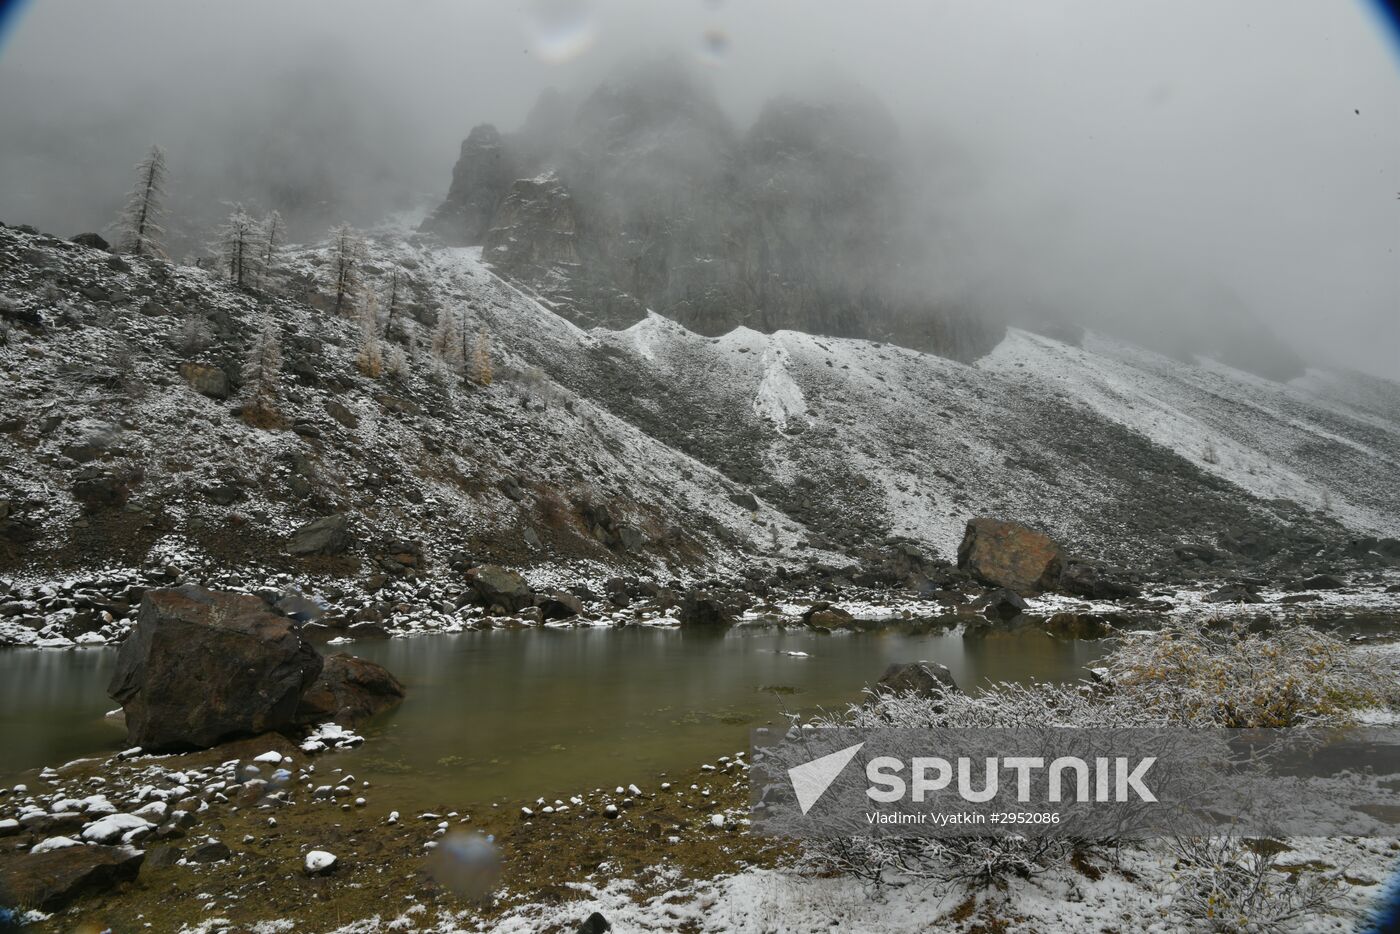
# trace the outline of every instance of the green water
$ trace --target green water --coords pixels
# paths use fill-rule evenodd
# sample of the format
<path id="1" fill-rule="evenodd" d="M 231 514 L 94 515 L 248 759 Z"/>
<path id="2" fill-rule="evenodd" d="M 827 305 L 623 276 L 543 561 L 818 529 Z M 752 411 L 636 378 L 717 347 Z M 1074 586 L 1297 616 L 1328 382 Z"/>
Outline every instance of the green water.
<path id="1" fill-rule="evenodd" d="M 599 629 L 489 631 L 356 643 L 341 649 L 383 664 L 405 683 L 409 695 L 401 706 L 360 730 L 369 740 L 362 748 L 324 756 L 317 761 L 394 790 L 396 806 L 431 807 L 529 797 L 644 781 L 660 772 L 683 770 L 745 748 L 750 728 L 781 721 L 783 711 L 838 707 L 859 698 L 861 688 L 892 662 L 927 659 L 946 664 L 963 687 L 994 680 L 1075 680 L 1101 651 L 1097 644 L 1055 641 L 1033 630 L 968 642 L 956 633 L 910 635 L 894 631 L 826 637 L 803 630 L 740 628 L 718 636 L 649 628 Z M 113 705 L 104 694 L 115 656 L 112 649 L 54 651 L 14 649 L 0 654 L 0 780 L 27 769 L 121 749 L 123 732 L 101 718 Z"/>

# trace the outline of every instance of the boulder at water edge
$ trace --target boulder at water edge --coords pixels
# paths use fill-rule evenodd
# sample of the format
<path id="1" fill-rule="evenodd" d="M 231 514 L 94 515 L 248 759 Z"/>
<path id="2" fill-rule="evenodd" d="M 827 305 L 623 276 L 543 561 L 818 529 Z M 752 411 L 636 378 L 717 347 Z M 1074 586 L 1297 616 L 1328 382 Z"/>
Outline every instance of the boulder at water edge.
<path id="1" fill-rule="evenodd" d="M 303 694 L 319 677 L 324 660 L 300 635 L 291 621 L 254 596 L 214 592 L 191 586 L 146 592 L 135 629 L 122 644 L 108 692 L 124 709 L 129 744 L 152 750 L 203 748 L 232 737 L 262 733 L 291 725 Z"/>
<path id="2" fill-rule="evenodd" d="M 935 662 L 919 661 L 908 663 L 894 663 L 889 666 L 876 684 L 876 691 L 897 694 L 911 694 L 933 698 L 960 691 L 948 667 Z"/>
<path id="3" fill-rule="evenodd" d="M 404 688 L 392 674 L 378 664 L 341 653 L 326 658 L 320 675 L 302 697 L 296 716 L 297 721 L 308 725 L 332 720 L 344 726 L 352 726 L 399 703 L 404 696 Z"/>

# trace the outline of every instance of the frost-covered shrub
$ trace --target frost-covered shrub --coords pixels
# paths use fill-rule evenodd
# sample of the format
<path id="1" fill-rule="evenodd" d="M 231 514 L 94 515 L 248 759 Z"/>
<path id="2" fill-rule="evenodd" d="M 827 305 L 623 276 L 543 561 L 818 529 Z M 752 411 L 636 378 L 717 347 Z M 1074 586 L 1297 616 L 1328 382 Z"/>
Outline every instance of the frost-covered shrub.
<path id="1" fill-rule="evenodd" d="M 1217 932 L 1270 932 L 1289 929 L 1304 919 L 1335 910 L 1342 891 L 1336 876 L 1311 873 L 1286 874 L 1277 868 L 1277 849 L 1263 845 L 1250 845 L 1235 835 L 1178 837 L 1174 845 L 1176 861 L 1170 907 L 1182 929 Z"/>
<path id="2" fill-rule="evenodd" d="M 814 717 L 811 726 L 876 729 L 981 728 L 1280 727 L 1342 723 L 1359 707 L 1395 702 L 1395 666 L 1383 656 L 1358 652 L 1333 637 L 1301 627 L 1268 634 L 1214 632 L 1200 624 L 1178 624 L 1161 631 L 1127 635 L 1105 659 L 1102 683 L 1073 685 L 993 683 L 970 694 L 939 684 L 925 694 L 872 692 L 863 703 Z M 1065 863 L 1074 850 L 1116 849 L 1119 840 L 1088 841 L 1004 836 L 934 839 L 842 839 L 808 842 L 802 855 L 807 868 L 844 873 L 877 884 L 904 879 L 968 880 L 989 883 L 1005 877 L 1028 876 Z M 1322 909 L 1334 893 L 1321 880 L 1288 885 L 1266 857 L 1245 852 L 1237 839 L 1205 837 L 1181 839 L 1180 910 L 1205 919 L 1207 910 L 1235 918 L 1212 930 L 1246 930 L 1235 922 L 1240 917 L 1278 922 Z"/>
<path id="3" fill-rule="evenodd" d="M 1163 725 L 1162 717 L 1124 692 L 1096 692 L 1079 685 L 993 683 L 971 695 L 940 684 L 925 694 L 871 692 L 864 703 L 851 705 L 844 711 L 817 716 L 812 722 L 815 727 L 924 729 L 929 728 L 1005 729 L 1066 727 L 1093 728 Z M 1075 849 L 1116 848 L 1117 840 L 1086 841 L 1044 836 L 956 836 L 944 838 L 837 838 L 807 843 L 803 856 L 806 868 L 821 872 L 840 872 L 875 884 L 922 879 L 990 884 L 1010 877 L 1028 877 L 1065 864 Z"/>
<path id="4" fill-rule="evenodd" d="M 1114 689 L 1145 707 L 1160 711 L 1170 723 L 1237 728 L 1273 728 L 1346 722 L 1354 709 L 1385 703 L 1394 682 L 1394 672 L 1379 658 L 1358 653 L 1336 638 L 1300 625 L 1265 634 L 1249 633 L 1240 628 L 1219 632 L 1198 623 L 1177 623 L 1157 632 L 1127 634 L 1103 663 Z"/>

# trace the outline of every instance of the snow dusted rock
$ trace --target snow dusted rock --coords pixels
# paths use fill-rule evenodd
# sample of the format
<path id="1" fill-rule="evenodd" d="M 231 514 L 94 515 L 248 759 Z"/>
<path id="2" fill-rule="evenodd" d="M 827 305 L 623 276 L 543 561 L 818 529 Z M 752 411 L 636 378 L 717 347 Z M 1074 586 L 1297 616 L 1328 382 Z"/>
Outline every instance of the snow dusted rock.
<path id="1" fill-rule="evenodd" d="M 96 843 L 111 843 L 131 831 L 139 829 L 148 829 L 152 827 L 151 822 L 134 814 L 113 814 L 101 818 L 84 828 L 81 835 L 83 840 Z"/>
<path id="2" fill-rule="evenodd" d="M 0 838 L 14 835 L 18 833 L 20 829 L 19 821 L 9 818 L 0 820 Z"/>
<path id="3" fill-rule="evenodd" d="M 313 850 L 307 853 L 304 864 L 306 873 L 310 875 L 319 875 L 331 872 L 337 866 L 337 857 L 328 851 L 320 850 Z"/>
<path id="4" fill-rule="evenodd" d="M 992 586 L 1007 588 L 1019 594 L 1034 593 L 1053 589 L 1057 585 L 1063 562 L 1060 546 L 1047 536 L 1019 524 L 981 516 L 968 521 L 962 543 L 958 550 L 958 567 L 965 569 Z"/>
<path id="5" fill-rule="evenodd" d="M 297 530 L 288 543 L 287 549 L 290 554 L 299 556 L 320 555 L 335 555 L 343 552 L 350 546 L 352 539 L 349 527 L 349 516 L 343 513 L 337 513 L 308 522 Z"/>
<path id="6" fill-rule="evenodd" d="M 144 857 L 143 852 L 127 847 L 74 845 L 0 857 L 0 886 L 6 893 L 9 903 L 33 907 L 50 912 L 63 908 L 81 896 L 102 892 L 136 878 Z"/>
<path id="7" fill-rule="evenodd" d="M 189 586 L 176 589 L 147 591 L 135 629 L 122 645 L 108 693 L 124 707 L 130 743 L 150 750 L 206 747 L 232 736 L 267 732 L 290 724 L 301 696 L 321 672 L 322 658 L 295 630 L 291 620 L 274 612 L 258 597 L 215 592 Z"/>
<path id="8" fill-rule="evenodd" d="M 253 761 L 257 763 L 272 764 L 281 764 L 283 760 L 283 754 L 277 751 L 273 750 L 256 756 Z"/>
<path id="9" fill-rule="evenodd" d="M 35 854 L 42 853 L 74 846 L 82 846 L 81 842 L 65 836 L 56 836 L 43 840 L 30 849 L 30 852 Z"/>
<path id="10" fill-rule="evenodd" d="M 335 723 L 324 723 L 314 729 L 301 744 L 302 751 L 309 753 L 321 752 L 331 748 L 348 748 L 363 743 L 363 737 Z"/>
<path id="11" fill-rule="evenodd" d="M 82 799 L 80 802 L 83 812 L 91 816 L 98 816 L 114 814 L 117 812 L 115 806 L 109 801 L 105 795 L 95 794 Z"/>
<path id="12" fill-rule="evenodd" d="M 516 612 L 532 604 L 534 597 L 527 583 L 521 575 L 495 565 L 484 565 L 467 571 L 468 582 L 472 585 L 481 604 L 487 608 L 498 607 L 507 612 Z"/>
<path id="13" fill-rule="evenodd" d="M 715 813 L 710 818 L 710 822 L 713 827 L 717 829 L 722 829 L 726 823 L 726 817 L 721 813 Z"/>
<path id="14" fill-rule="evenodd" d="M 136 816 L 155 823 L 160 823 L 168 816 L 169 808 L 165 802 L 157 800 L 146 804 L 131 813 Z"/>

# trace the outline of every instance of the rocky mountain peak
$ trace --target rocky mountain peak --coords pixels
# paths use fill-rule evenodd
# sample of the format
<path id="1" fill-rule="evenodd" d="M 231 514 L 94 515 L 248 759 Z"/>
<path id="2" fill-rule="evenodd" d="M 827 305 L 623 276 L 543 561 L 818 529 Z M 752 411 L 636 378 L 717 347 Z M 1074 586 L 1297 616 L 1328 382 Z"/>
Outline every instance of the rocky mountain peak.
<path id="1" fill-rule="evenodd" d="M 825 335 L 880 338 L 971 360 L 996 344 L 1004 330 L 1000 325 L 911 296 L 901 268 L 918 261 L 917 244 L 901 240 L 908 189 L 897 154 L 898 130 L 874 98 L 847 90 L 828 99 L 785 98 L 771 102 L 746 134 L 739 134 L 704 83 L 674 63 L 650 61 L 619 71 L 582 99 L 569 118 L 565 99 L 555 92 L 544 97 L 520 132 L 506 135 L 479 126 L 464 143 L 447 198 L 423 227 L 456 244 L 485 244 L 485 258 L 503 273 L 538 292 L 559 313 L 584 326 L 628 327 L 653 310 L 705 335 L 719 335 L 743 325 L 763 332 L 790 329 Z"/>

